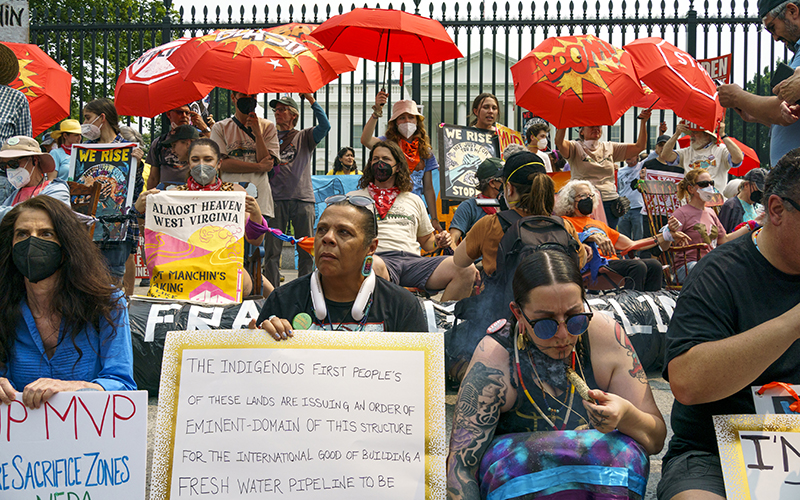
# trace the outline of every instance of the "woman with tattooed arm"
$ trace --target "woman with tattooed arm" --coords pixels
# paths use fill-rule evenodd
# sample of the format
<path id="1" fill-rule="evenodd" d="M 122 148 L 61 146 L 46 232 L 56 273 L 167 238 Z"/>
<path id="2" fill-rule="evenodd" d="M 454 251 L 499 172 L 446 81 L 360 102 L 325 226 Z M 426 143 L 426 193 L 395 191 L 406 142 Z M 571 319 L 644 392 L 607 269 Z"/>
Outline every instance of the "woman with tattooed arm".
<path id="1" fill-rule="evenodd" d="M 643 498 L 649 472 L 649 456 L 662 450 L 667 427 L 656 405 L 639 359 L 621 326 L 603 314 L 593 314 L 584 296 L 581 276 L 572 258 L 557 249 L 544 249 L 522 260 L 513 279 L 512 322 L 493 325 L 476 349 L 458 395 L 447 466 L 449 499 L 480 499 L 493 493 L 498 498 L 524 498 L 536 492 L 538 499 L 599 493 L 605 498 Z M 621 472 L 629 479 L 621 484 L 613 479 Z M 509 482 L 524 475 L 526 480 Z"/>

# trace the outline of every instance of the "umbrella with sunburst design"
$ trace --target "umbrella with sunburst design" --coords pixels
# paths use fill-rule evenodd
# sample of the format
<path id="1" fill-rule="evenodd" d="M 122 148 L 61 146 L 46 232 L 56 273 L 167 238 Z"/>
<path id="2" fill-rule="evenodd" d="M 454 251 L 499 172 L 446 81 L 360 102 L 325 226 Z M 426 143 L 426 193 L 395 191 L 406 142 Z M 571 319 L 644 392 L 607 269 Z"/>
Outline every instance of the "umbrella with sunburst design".
<path id="1" fill-rule="evenodd" d="M 299 40 L 262 29 L 225 29 L 191 39 L 170 56 L 169 60 L 185 80 L 212 85 L 248 94 L 275 92 L 313 93 L 331 80 L 327 80 L 329 65 Z"/>
<path id="2" fill-rule="evenodd" d="M 592 35 L 575 36 L 552 37 L 545 40 L 511 68 L 517 104 L 533 112 L 559 128 L 578 126 L 612 125 L 644 94 L 634 69 L 630 56 L 622 50 Z"/>
<path id="3" fill-rule="evenodd" d="M 36 136 L 54 124 L 70 115 L 71 89 L 72 76 L 60 65 L 36 45 L 5 42 L 17 57 L 19 64 L 19 76 L 8 85 L 22 92 L 27 98 L 29 102 L 32 125 L 32 135 Z"/>

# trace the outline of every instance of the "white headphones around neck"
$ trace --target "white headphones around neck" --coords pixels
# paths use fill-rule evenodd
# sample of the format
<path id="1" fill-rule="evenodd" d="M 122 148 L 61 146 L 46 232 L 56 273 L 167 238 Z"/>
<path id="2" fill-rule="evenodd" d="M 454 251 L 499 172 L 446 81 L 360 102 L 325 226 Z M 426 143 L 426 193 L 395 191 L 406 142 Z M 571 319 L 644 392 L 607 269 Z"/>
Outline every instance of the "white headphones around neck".
<path id="1" fill-rule="evenodd" d="M 373 295 L 375 287 L 376 279 L 374 271 L 371 271 L 369 275 L 364 280 L 360 288 L 351 310 L 351 315 L 356 322 L 362 321 L 367 311 L 370 300 Z M 322 322 L 327 316 L 327 310 L 319 276 L 319 271 L 315 270 L 312 274 L 310 282 L 310 289 L 312 301 L 316 318 Z"/>

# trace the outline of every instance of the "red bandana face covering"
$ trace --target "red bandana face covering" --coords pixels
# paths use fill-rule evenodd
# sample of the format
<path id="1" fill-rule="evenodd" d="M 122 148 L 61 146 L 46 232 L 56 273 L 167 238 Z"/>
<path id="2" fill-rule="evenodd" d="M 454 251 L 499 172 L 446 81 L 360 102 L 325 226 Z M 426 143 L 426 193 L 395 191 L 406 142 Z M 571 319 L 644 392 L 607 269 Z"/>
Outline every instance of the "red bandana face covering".
<path id="1" fill-rule="evenodd" d="M 384 219 L 388 213 L 400 192 L 399 187 L 384 188 L 380 188 L 374 185 L 374 183 L 370 183 L 367 189 L 374 202 L 379 218 Z"/>

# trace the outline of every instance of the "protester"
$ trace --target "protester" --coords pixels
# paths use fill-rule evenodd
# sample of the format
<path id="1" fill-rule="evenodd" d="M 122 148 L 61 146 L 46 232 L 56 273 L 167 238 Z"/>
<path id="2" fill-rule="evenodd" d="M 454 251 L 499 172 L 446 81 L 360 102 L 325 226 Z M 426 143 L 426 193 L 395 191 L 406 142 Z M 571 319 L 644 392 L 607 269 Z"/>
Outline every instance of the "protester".
<path id="1" fill-rule="evenodd" d="M 666 143 L 659 158 L 661 162 L 680 167 L 686 172 L 698 168 L 704 168 L 711 176 L 719 190 L 723 190 L 728 181 L 728 171 L 741 165 L 744 157 L 740 148 L 725 133 L 724 121 L 719 123 L 719 134 L 722 144 L 717 145 L 715 135 L 707 130 L 698 128 L 690 129 L 685 121 L 681 121 L 678 125 L 674 134 Z M 677 140 L 685 133 L 689 133 L 691 140 L 690 146 L 678 150 L 674 150 Z"/>
<path id="2" fill-rule="evenodd" d="M 621 326 L 603 314 L 593 314 L 586 301 L 582 278 L 572 258 L 559 250 L 545 248 L 523 259 L 513 277 L 512 321 L 494 329 L 495 333 L 486 335 L 475 350 L 466 375 L 461 384 L 456 405 L 447 466 L 447 485 L 449 498 L 492 498 L 491 492 L 515 482 L 514 497 L 526 497 L 547 487 L 548 494 L 569 498 L 594 494 L 610 498 L 628 498 L 627 487 L 643 498 L 646 485 L 632 486 L 633 482 L 611 483 L 603 479 L 623 473 L 624 477 L 639 477 L 646 483 L 649 466 L 647 456 L 661 451 L 667 430 L 633 346 Z M 569 366 L 588 384 L 590 403 L 575 396 L 576 388 L 565 373 Z M 550 433 L 591 425 L 595 429 L 576 432 Z M 559 466 L 570 479 L 558 480 Z M 601 483 L 586 478 L 601 478 Z"/>
<path id="3" fill-rule="evenodd" d="M 42 152 L 50 153 L 52 150 L 57 148 L 57 145 L 55 141 L 52 137 L 51 132 L 47 132 L 42 135 L 40 146 Z"/>
<path id="4" fill-rule="evenodd" d="M 47 153 L 41 152 L 39 145 L 35 139 L 27 136 L 15 136 L 8 139 L 0 149 L 0 169 L 9 181 L 13 190 L 4 200 L 0 201 L 0 220 L 4 217 L 14 206 L 36 196 L 45 195 L 70 205 L 70 196 L 68 184 L 60 179 L 47 180 L 47 175 L 55 170 L 55 160 Z"/>
<path id="5" fill-rule="evenodd" d="M 630 278 L 633 282 L 635 291 L 657 291 L 662 288 L 663 278 L 661 263 L 655 259 L 618 259 L 616 251 L 642 250 L 658 246 L 663 250 L 669 247 L 674 240 L 682 241 L 686 239 L 686 235 L 678 231 L 676 221 L 670 221 L 670 225 L 653 237 L 634 241 L 616 231 L 600 221 L 593 219 L 588 215 L 597 207 L 599 201 L 591 189 L 592 185 L 587 181 L 573 180 L 566 184 L 559 192 L 555 207 L 554 213 L 569 221 L 580 234 L 581 241 L 585 243 L 594 243 L 602 257 L 607 260 L 608 267 L 623 276 Z"/>
<path id="6" fill-rule="evenodd" d="M 773 165 L 789 151 L 800 146 L 800 108 L 794 104 L 800 99 L 797 85 L 798 81 L 796 75 L 777 85 L 773 91 L 777 96 L 761 96 L 746 91 L 736 84 L 720 85 L 717 89 L 720 104 L 737 112 L 745 121 L 760 123 L 770 127 L 770 160 Z M 786 62 L 794 69 L 800 66 L 800 6 L 792 1 L 774 0 L 758 0 L 758 15 L 767 31 L 775 41 L 782 41 L 794 55 Z"/>
<path id="7" fill-rule="evenodd" d="M 490 93 L 481 93 L 474 99 L 471 107 L 472 111 L 472 116 L 468 126 L 491 131 L 495 131 L 495 124 L 498 122 L 500 114 L 499 103 L 497 97 Z"/>
<path id="8" fill-rule="evenodd" d="M 153 140 L 146 161 L 152 167 L 148 178 L 147 189 L 152 189 L 161 183 L 174 184 L 181 184 L 186 182 L 188 175 L 188 167 L 185 160 L 181 160 L 173 150 L 172 146 L 166 142 L 176 128 L 182 126 L 191 126 L 197 131 L 198 136 L 209 137 L 214 121 L 209 115 L 208 124 L 199 113 L 192 111 L 188 104 L 169 110 L 166 115 L 170 123 L 170 128 L 160 136 Z"/>
<path id="9" fill-rule="evenodd" d="M 272 100 L 269 104 L 275 115 L 275 123 L 277 127 L 281 161 L 274 169 L 275 176 L 270 180 L 274 203 L 274 216 L 269 219 L 269 225 L 286 233 L 292 225 L 294 238 L 308 237 L 312 236 L 315 217 L 315 198 L 312 185 L 312 155 L 317 146 L 327 135 L 330 130 L 330 124 L 324 111 L 311 94 L 306 93 L 299 95 L 308 101 L 318 125 L 300 130 L 295 129 L 299 116 L 299 108 L 295 100 L 288 96 Z M 265 241 L 265 254 L 264 271 L 268 280 L 278 286 L 280 285 L 280 261 L 283 242 L 275 237 Z M 310 274 L 313 269 L 313 257 L 304 251 L 298 251 L 298 276 Z"/>
<path id="10" fill-rule="evenodd" d="M 699 259 L 705 256 L 713 249 L 722 244 L 746 234 L 756 227 L 755 221 L 732 232 L 728 233 L 712 208 L 705 205 L 712 200 L 715 191 L 715 183 L 708 171 L 702 168 L 697 168 L 687 173 L 678 186 L 678 200 L 686 199 L 688 203 L 680 207 L 673 213 L 673 217 L 681 223 L 684 233 L 689 237 L 691 245 L 704 243 L 708 246 L 695 250 L 676 253 L 674 257 L 675 272 L 679 283 L 683 283 Z"/>
<path id="11" fill-rule="evenodd" d="M 171 130 L 161 141 L 164 148 L 169 147 L 174 157 L 173 165 L 169 168 L 176 170 L 181 170 L 186 177 L 183 181 L 177 180 L 184 176 L 168 176 L 173 180 L 160 179 L 159 184 L 163 183 L 166 186 L 184 184 L 188 178 L 189 174 L 188 154 L 192 142 L 200 137 L 198 130 L 192 125 L 179 125 Z M 154 171 L 151 165 L 151 173 Z M 148 184 L 151 177 L 148 177 Z M 166 170 L 166 165 L 162 168 Z"/>
<path id="12" fill-rule="evenodd" d="M 643 110 L 638 117 L 641 121 L 636 143 L 621 143 L 602 141 L 602 126 L 582 127 L 579 132 L 580 140 L 574 141 L 566 140 L 566 129 L 558 129 L 555 138 L 555 144 L 560 154 L 566 158 L 570 165 L 571 179 L 576 180 L 586 180 L 596 187 L 601 194 L 603 207 L 608 225 L 612 229 L 617 227 L 618 218 L 625 212 L 621 207 L 615 183 L 615 177 L 616 163 L 639 154 L 647 146 L 648 132 L 647 123 L 651 115 L 651 110 Z"/>
<path id="13" fill-rule="evenodd" d="M 662 477 L 658 487 L 658 498 L 666 500 L 709 492 L 713 495 L 705 498 L 725 498 L 725 488 L 712 415 L 755 414 L 752 389 L 774 381 L 800 385 L 800 372 L 797 368 L 800 354 L 800 255 L 797 251 L 800 246 L 800 150 L 794 149 L 782 158 L 766 177 L 763 198 L 765 210 L 764 227 L 747 237 L 740 238 L 713 251 L 699 262 L 684 285 L 670 322 L 667 337 L 664 378 L 668 380 L 675 398 L 671 414 L 673 435 L 662 465 Z"/>
<path id="14" fill-rule="evenodd" d="M 664 147 L 669 140 L 671 136 L 666 135 L 662 135 L 657 138 L 657 144 L 653 151 L 643 163 L 642 168 L 646 171 L 663 171 L 675 173 L 682 175 L 685 173 L 682 167 L 670 165 L 661 161 L 661 157 Z"/>
<path id="15" fill-rule="evenodd" d="M 193 140 L 187 154 L 188 158 L 188 166 L 190 174 L 185 184 L 172 188 L 176 191 L 246 191 L 239 184 L 224 182 L 220 179 L 221 154 L 217 143 L 207 137 Z M 245 228 L 245 239 L 250 245 L 259 246 L 263 241 L 267 224 L 254 197 L 247 195 L 245 199 L 245 210 L 247 221 Z M 271 283 L 260 276 L 256 278 L 252 276 L 248 272 L 244 272 L 242 287 L 243 296 L 251 295 L 253 288 L 253 279 L 262 279 L 262 293 L 265 297 L 270 294 L 274 288 Z M 141 193 L 136 202 L 134 207 L 138 215 L 144 218 L 147 196 L 160 192 L 156 187 Z M 259 229 L 252 229 L 254 224 Z"/>
<path id="16" fill-rule="evenodd" d="M 729 197 L 720 209 L 718 217 L 723 226 L 728 233 L 733 232 L 737 226 L 743 222 L 747 222 L 754 220 L 758 217 L 757 206 L 760 207 L 767 171 L 760 168 L 755 168 L 746 173 L 742 181 L 738 186 L 738 195 Z"/>
<path id="17" fill-rule="evenodd" d="M 642 195 L 637 187 L 641 177 L 641 173 L 644 160 L 640 160 L 640 156 L 645 156 L 642 152 L 625 160 L 626 166 L 620 168 L 617 173 L 618 196 L 627 198 L 630 202 L 630 206 L 627 212 L 619 219 L 617 229 L 622 234 L 633 240 L 637 240 L 642 239 L 644 230 L 644 215 L 642 215 L 643 203 Z"/>
<path id="18" fill-rule="evenodd" d="M 363 173 L 358 170 L 355 156 L 355 152 L 353 148 L 345 145 L 339 152 L 335 160 L 334 161 L 332 170 L 327 175 L 360 175 Z"/>
<path id="19" fill-rule="evenodd" d="M 531 125 L 525 132 L 525 138 L 527 145 L 527 149 L 531 152 L 538 155 L 542 160 L 545 166 L 546 172 L 553 172 L 552 165 L 549 156 L 546 152 L 548 148 L 548 143 L 549 125 L 544 122 L 539 122 Z"/>
<path id="20" fill-rule="evenodd" d="M 554 183 L 544 171 L 544 165 L 536 154 L 529 152 L 514 154 L 507 160 L 502 172 L 504 197 L 509 206 L 514 208 L 503 213 L 508 220 L 515 221 L 522 217 L 533 215 L 548 216 L 553 212 L 555 196 Z M 502 238 L 510 224 L 496 213 L 481 219 L 472 227 L 456 250 L 454 256 L 454 263 L 460 267 L 466 267 L 481 257 L 485 275 L 492 276 L 497 268 L 498 249 Z M 564 224 L 565 229 L 578 242 L 578 234 L 570 224 Z M 578 256 L 582 267 L 585 263 L 587 258 L 585 250 L 581 249 Z"/>
<path id="21" fill-rule="evenodd" d="M 376 96 L 374 110 L 364 127 L 361 137 L 361 144 L 370 149 L 382 141 L 391 141 L 396 143 L 401 147 L 411 172 L 412 192 L 425 200 L 430 216 L 431 224 L 436 231 L 442 231 L 436 209 L 436 195 L 433 187 L 432 172 L 440 167 L 432 151 L 431 140 L 424 125 L 424 116 L 419 112 L 416 102 L 412 100 L 402 100 L 395 103 L 392 108 L 392 115 L 387 124 L 385 135 L 378 137 L 373 136 L 378 119 L 382 114 L 382 106 L 388 101 L 388 94 L 380 91 Z"/>
<path id="22" fill-rule="evenodd" d="M 293 329 L 406 332 L 423 332 L 429 330 L 420 304 L 410 292 L 376 275 L 372 269 L 373 256 L 378 246 L 376 218 L 372 209 L 372 199 L 356 195 L 334 195 L 326 200 L 328 206 L 319 218 L 314 241 L 314 256 L 317 269 L 311 274 L 299 278 L 279 288 L 268 297 L 257 320 L 251 320 L 250 328 L 262 328 L 278 341 L 292 336 Z"/>
<path id="23" fill-rule="evenodd" d="M 449 231 L 453 243 L 457 245 L 461 238 L 469 232 L 476 222 L 485 216 L 495 214 L 498 210 L 497 205 L 478 205 L 478 200 L 496 200 L 503 187 L 503 181 L 501 176 L 503 169 L 503 164 L 498 158 L 489 157 L 480 164 L 476 172 L 476 176 L 479 183 L 477 187 L 478 192 L 477 196 L 461 202 L 456 209 L 450 226 Z"/>
<path id="24" fill-rule="evenodd" d="M 134 279 L 133 273 L 128 272 L 126 280 L 126 267 L 134 266 L 133 261 L 137 249 L 139 232 L 138 221 L 132 217 L 127 220 L 127 229 L 123 240 L 108 240 L 103 225 L 109 226 L 115 223 L 106 223 L 101 221 L 95 225 L 94 240 L 99 246 L 102 253 L 106 260 L 112 278 L 122 283 L 127 295 L 133 295 Z M 84 121 L 81 127 L 87 144 L 114 144 L 127 142 L 121 134 L 117 112 L 113 102 L 109 99 L 101 98 L 89 102 L 83 109 Z M 132 199 L 136 199 L 143 189 L 143 180 L 137 175 Z M 113 187 L 105 183 L 101 193 L 100 203 L 105 198 L 111 197 L 114 193 L 109 191 Z M 143 151 L 136 146 L 131 154 L 141 162 L 144 156 Z M 99 207 L 96 215 L 100 217 L 104 215 Z"/>
<path id="25" fill-rule="evenodd" d="M 23 93 L 9 86 L 17 77 L 19 73 L 19 62 L 14 52 L 1 42 L 0 45 L 0 147 L 5 144 L 6 140 L 14 136 L 32 136 L 32 124 L 28 100 Z M 4 172 L 0 171 L 0 200 L 5 200 L 14 189 L 8 181 Z"/>
<path id="26" fill-rule="evenodd" d="M 219 146 L 222 153 L 221 176 L 223 181 L 235 183 L 241 181 L 253 183 L 257 191 L 257 200 L 263 215 L 268 218 L 274 217 L 273 197 L 268 174 L 280 161 L 280 148 L 275 125 L 267 119 L 257 117 L 254 111 L 257 105 L 256 94 L 247 94 L 231 91 L 231 99 L 236 108 L 234 116 L 215 123 L 211 131 L 211 137 Z"/>
<path id="27" fill-rule="evenodd" d="M 368 197 L 374 201 L 378 217 L 379 242 L 376 252 L 376 273 L 403 287 L 412 287 L 434 291 L 444 290 L 441 301 L 458 300 L 470 295 L 477 274 L 473 265 L 465 269 L 455 266 L 452 256 L 424 257 L 420 256 L 419 246 L 426 252 L 450 247 L 452 241 L 448 232 L 434 233 L 421 199 L 411 193 L 410 174 L 404 153 L 396 143 L 387 141 L 375 144 L 370 153 L 369 161 L 359 182 L 360 190 L 348 194 Z"/>
<path id="28" fill-rule="evenodd" d="M 82 139 L 80 121 L 73 119 L 66 119 L 61 122 L 58 129 L 51 132 L 51 136 L 56 142 L 58 147 L 49 152 L 56 162 L 57 178 L 63 181 L 67 181 L 69 176 L 70 160 L 72 145 L 80 143 Z"/>
<path id="29" fill-rule="evenodd" d="M 99 251 L 92 243 L 85 226 L 65 204 L 47 196 L 37 196 L 18 205 L 0 222 L 0 402 L 7 404 L 16 399 L 15 391 L 22 391 L 22 403 L 31 408 L 38 408 L 56 393 L 86 389 L 105 390 L 135 390 L 130 329 L 126 302 L 121 292 L 113 287 Z"/>

